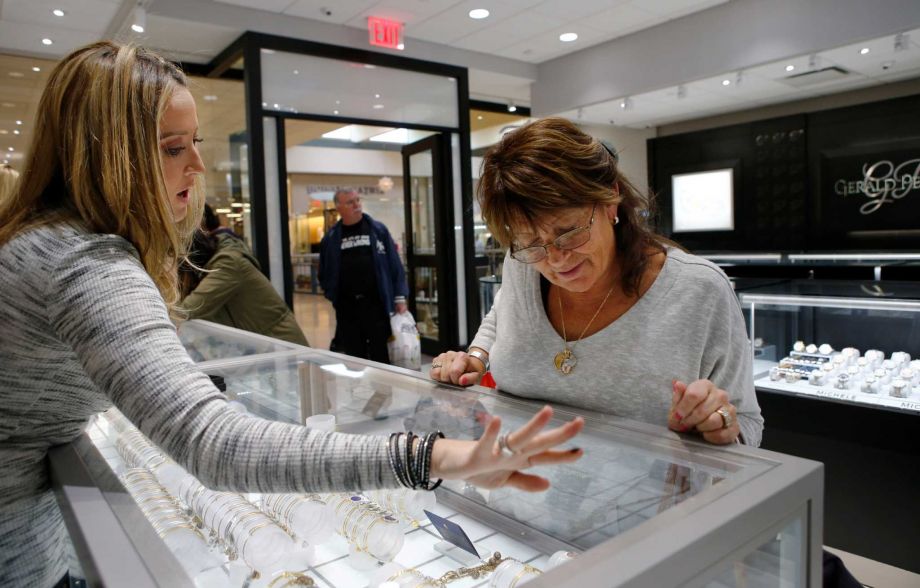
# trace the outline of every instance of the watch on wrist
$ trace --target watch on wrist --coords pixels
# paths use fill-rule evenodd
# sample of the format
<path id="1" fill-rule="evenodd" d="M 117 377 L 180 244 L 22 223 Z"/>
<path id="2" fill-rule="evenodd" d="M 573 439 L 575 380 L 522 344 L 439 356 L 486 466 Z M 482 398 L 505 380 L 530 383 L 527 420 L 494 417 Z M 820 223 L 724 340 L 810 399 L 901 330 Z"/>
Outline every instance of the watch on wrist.
<path id="1" fill-rule="evenodd" d="M 475 358 L 482 362 L 484 366 L 484 373 L 489 371 L 490 367 L 488 356 L 486 353 L 478 349 L 469 349 L 467 353 L 471 357 Z"/>

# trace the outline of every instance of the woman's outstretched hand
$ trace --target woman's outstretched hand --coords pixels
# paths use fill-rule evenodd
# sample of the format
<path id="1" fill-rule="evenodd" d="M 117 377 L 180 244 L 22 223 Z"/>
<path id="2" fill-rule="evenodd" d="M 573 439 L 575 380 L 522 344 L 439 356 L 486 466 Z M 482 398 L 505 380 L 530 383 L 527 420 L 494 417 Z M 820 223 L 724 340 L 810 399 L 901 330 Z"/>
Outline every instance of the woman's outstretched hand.
<path id="1" fill-rule="evenodd" d="M 484 488 L 491 489 L 508 486 L 531 492 L 546 490 L 550 484 L 546 478 L 522 472 L 532 466 L 574 462 L 584 454 L 579 448 L 563 450 L 554 448 L 570 440 L 584 428 L 584 420 L 580 417 L 553 429 L 544 430 L 553 415 L 552 407 L 544 406 L 527 424 L 506 436 L 506 446 L 510 453 L 502 450 L 498 443 L 501 427 L 500 417 L 494 417 L 489 421 L 481 438 L 476 441 L 441 439 L 434 445 L 431 469 L 431 478 L 464 479 L 473 484 Z"/>

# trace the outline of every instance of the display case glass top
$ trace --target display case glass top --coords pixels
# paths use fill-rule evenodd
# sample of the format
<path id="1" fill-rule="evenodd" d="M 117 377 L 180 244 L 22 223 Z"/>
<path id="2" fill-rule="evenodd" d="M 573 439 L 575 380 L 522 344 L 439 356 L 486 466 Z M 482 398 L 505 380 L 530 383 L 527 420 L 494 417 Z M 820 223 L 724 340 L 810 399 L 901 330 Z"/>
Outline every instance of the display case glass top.
<path id="1" fill-rule="evenodd" d="M 189 320 L 181 323 L 177 329 L 181 341 L 192 359 L 197 363 L 298 349 L 303 349 L 300 346 L 276 339 L 246 332 L 203 320 Z"/>

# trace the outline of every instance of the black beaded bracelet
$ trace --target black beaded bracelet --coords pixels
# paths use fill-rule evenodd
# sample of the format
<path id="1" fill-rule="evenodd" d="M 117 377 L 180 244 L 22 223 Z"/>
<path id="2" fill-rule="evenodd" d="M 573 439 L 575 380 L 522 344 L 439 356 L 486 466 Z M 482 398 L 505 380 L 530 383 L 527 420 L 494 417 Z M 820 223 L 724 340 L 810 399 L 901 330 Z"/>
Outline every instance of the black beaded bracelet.
<path id="1" fill-rule="evenodd" d="M 411 432 L 404 433 L 394 433 L 390 435 L 387 444 L 387 455 L 389 464 L 398 482 L 403 486 L 414 490 L 418 489 L 433 490 L 441 485 L 442 480 L 438 480 L 433 486 L 430 482 L 430 475 L 433 446 L 437 439 L 444 438 L 444 434 L 439 431 L 422 436 L 418 436 Z M 405 441 L 405 446 L 400 445 Z"/>

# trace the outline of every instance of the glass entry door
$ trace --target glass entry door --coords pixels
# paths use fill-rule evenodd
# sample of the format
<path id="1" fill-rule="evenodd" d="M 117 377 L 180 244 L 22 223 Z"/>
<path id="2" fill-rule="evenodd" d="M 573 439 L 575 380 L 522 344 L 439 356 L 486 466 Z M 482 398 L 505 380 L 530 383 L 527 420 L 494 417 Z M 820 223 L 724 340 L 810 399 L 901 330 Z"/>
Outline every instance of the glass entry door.
<path id="1" fill-rule="evenodd" d="M 440 134 L 431 136 L 402 148 L 405 198 L 407 276 L 410 294 L 409 307 L 416 319 L 421 339 L 422 353 L 435 355 L 450 348 L 451 342 L 456 340 L 456 313 L 450 311 L 456 307 L 456 277 L 449 272 L 455 256 L 452 229 L 454 222 L 447 181 L 450 176 L 450 160 L 446 152 L 447 138 Z"/>

